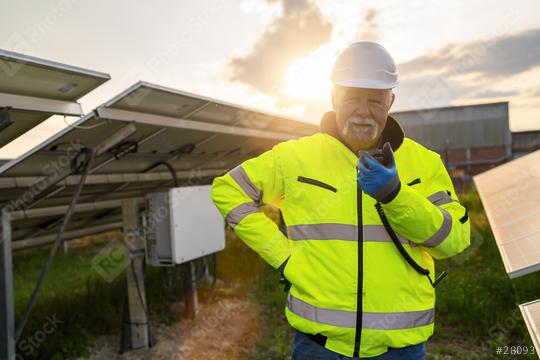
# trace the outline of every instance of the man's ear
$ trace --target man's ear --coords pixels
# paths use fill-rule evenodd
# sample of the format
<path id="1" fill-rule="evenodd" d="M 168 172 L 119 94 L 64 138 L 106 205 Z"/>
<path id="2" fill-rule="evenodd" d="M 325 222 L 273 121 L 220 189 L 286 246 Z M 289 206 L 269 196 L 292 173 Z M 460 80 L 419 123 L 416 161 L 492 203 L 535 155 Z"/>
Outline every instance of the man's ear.
<path id="1" fill-rule="evenodd" d="M 395 95 L 391 90 L 390 93 L 390 103 L 388 108 L 388 112 L 389 111 L 393 104 L 395 100 Z"/>

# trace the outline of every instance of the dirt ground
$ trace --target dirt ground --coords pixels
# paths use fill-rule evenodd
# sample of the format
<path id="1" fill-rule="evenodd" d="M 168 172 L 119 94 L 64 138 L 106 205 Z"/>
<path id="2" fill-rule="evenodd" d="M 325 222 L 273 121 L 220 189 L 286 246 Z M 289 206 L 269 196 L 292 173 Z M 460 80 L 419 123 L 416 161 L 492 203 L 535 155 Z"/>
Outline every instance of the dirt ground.
<path id="1" fill-rule="evenodd" d="M 245 297 L 237 293 L 236 289 L 229 287 L 217 287 L 209 300 L 208 294 L 199 294 L 199 311 L 195 320 L 184 319 L 170 326 L 160 323 L 153 323 L 153 329 L 158 341 L 152 349 L 136 351 L 119 355 L 118 350 L 120 341 L 119 336 L 106 336 L 97 340 L 95 345 L 90 351 L 90 360 L 112 359 L 133 360 L 151 359 L 176 360 L 222 359 L 226 360 L 245 359 L 252 350 L 261 326 L 258 306 Z M 183 311 L 183 303 L 173 305 L 172 312 L 179 316 Z"/>

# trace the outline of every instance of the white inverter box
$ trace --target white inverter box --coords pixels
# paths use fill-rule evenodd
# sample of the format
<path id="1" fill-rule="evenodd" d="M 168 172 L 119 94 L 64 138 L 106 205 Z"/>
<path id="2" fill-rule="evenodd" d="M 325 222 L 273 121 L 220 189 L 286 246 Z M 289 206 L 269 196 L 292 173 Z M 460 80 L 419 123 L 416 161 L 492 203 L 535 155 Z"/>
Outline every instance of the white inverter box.
<path id="1" fill-rule="evenodd" d="M 147 263 L 157 266 L 171 266 L 179 264 L 223 250 L 225 246 L 225 224 L 223 218 L 211 200 L 210 191 L 210 185 L 204 186 L 193 186 L 173 188 L 165 192 L 147 194 L 146 198 L 145 229 Z"/>

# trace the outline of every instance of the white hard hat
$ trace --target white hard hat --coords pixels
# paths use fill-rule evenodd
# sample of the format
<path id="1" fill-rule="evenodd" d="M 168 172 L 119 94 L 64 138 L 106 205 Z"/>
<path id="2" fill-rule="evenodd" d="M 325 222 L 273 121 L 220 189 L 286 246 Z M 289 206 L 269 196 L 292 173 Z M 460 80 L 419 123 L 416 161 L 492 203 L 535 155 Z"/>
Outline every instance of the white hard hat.
<path id="1" fill-rule="evenodd" d="M 350 45 L 337 56 L 331 76 L 332 82 L 336 85 L 348 87 L 378 89 L 390 89 L 396 87 L 399 83 L 395 63 L 388 51 L 381 45 L 374 42 L 366 41 L 359 41 Z"/>

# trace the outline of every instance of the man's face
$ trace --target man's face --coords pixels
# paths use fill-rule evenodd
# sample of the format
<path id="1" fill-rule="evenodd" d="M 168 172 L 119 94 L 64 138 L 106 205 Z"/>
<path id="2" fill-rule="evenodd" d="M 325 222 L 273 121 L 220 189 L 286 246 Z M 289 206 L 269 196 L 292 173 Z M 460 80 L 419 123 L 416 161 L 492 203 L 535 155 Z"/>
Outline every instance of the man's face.
<path id="1" fill-rule="evenodd" d="M 336 86 L 332 94 L 332 99 L 334 108 L 336 115 L 336 123 L 343 139 L 351 150 L 356 153 L 360 150 L 366 150 L 375 146 L 386 124 L 387 116 L 394 99 L 394 94 L 389 90 L 384 90 L 353 88 L 349 88 Z"/>

